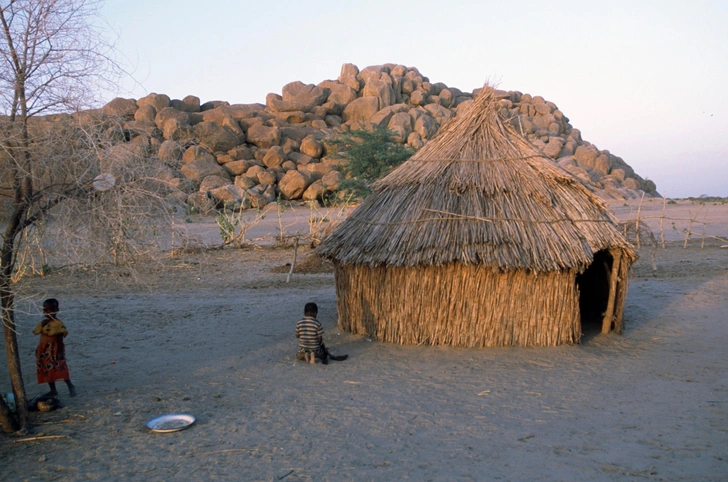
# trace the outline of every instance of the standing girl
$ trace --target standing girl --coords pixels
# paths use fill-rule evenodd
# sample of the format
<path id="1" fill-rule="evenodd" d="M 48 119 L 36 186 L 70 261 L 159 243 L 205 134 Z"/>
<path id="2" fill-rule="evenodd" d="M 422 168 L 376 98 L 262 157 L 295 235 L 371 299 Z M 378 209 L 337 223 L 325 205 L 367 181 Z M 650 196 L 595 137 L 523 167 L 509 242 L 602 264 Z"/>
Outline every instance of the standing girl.
<path id="1" fill-rule="evenodd" d="M 56 317 L 59 310 L 59 303 L 54 297 L 44 301 L 43 310 L 46 318 L 37 325 L 33 331 L 34 335 L 40 335 L 40 341 L 36 351 L 37 379 L 39 384 L 48 383 L 50 390 L 45 396 L 58 396 L 55 384 L 56 380 L 63 380 L 67 384 L 70 396 L 74 397 L 76 393 L 75 387 L 71 382 L 65 356 L 65 347 L 63 339 L 68 333 L 62 321 Z"/>

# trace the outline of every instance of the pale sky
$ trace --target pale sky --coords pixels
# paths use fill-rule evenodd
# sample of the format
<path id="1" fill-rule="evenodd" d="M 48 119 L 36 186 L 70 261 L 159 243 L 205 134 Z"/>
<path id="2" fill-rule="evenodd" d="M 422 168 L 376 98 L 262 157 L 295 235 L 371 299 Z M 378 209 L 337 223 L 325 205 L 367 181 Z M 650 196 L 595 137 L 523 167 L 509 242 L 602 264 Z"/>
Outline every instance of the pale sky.
<path id="1" fill-rule="evenodd" d="M 586 140 L 623 158 L 638 174 L 656 182 L 659 191 L 668 198 L 707 195 L 728 196 L 728 0 L 532 1 L 396 0 L 340 1 L 108 0 L 102 11 L 121 52 L 132 66 L 138 85 L 128 84 L 120 96 L 138 98 L 155 91 L 177 99 L 192 94 L 204 101 L 225 100 L 231 103 L 264 103 L 267 92 L 280 93 L 283 85 L 296 80 L 314 84 L 338 77 L 342 63 L 353 63 L 361 69 L 369 65 L 393 63 L 416 67 L 431 80 L 470 92 L 488 80 L 497 82 L 500 88 L 543 96 L 561 109 Z"/>

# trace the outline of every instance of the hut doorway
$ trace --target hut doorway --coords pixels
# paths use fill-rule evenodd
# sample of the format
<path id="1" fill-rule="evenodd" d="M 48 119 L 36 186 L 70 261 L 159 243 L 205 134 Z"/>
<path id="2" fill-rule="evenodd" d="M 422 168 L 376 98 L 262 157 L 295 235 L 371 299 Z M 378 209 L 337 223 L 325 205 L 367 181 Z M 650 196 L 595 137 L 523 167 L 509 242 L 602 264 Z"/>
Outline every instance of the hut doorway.
<path id="1" fill-rule="evenodd" d="M 579 304 L 581 320 L 582 335 L 595 335 L 602 330 L 603 319 L 609 303 L 610 289 L 610 274 L 612 270 L 613 258 L 609 251 L 603 250 L 595 254 L 593 262 L 583 273 L 576 276 L 576 281 L 579 292 Z"/>

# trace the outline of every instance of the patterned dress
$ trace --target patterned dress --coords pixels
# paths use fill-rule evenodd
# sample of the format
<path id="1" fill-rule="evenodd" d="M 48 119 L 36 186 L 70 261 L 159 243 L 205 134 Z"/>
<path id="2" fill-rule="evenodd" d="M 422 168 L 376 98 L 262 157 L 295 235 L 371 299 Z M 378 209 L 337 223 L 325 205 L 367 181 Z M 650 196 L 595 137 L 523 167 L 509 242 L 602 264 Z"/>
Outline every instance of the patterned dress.
<path id="1" fill-rule="evenodd" d="M 65 347 L 63 339 L 68 333 L 62 322 L 56 318 L 43 326 L 41 321 L 32 332 L 41 337 L 36 352 L 37 380 L 39 384 L 51 383 L 60 380 L 69 380 L 70 378 L 65 356 Z"/>

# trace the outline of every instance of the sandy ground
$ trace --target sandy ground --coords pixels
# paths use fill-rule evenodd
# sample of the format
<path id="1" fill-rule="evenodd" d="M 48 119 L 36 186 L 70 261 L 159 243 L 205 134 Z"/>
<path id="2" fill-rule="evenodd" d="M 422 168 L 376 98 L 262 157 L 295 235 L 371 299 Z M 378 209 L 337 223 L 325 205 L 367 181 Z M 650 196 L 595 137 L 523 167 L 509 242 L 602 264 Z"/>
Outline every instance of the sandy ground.
<path id="1" fill-rule="evenodd" d="M 668 249 L 656 251 L 657 270 L 653 272 L 648 248 L 643 248 L 630 285 L 624 336 L 587 334 L 580 345 L 551 348 L 464 349 L 389 345 L 337 331 L 333 274 L 295 274 L 288 285 L 284 274 L 270 271 L 291 261 L 292 251 L 272 248 L 206 251 L 139 267 L 138 273 L 112 269 L 53 274 L 33 281 L 24 291 L 35 303 L 52 294 L 61 301 L 61 317 L 68 327 L 67 350 L 71 374 L 80 394 L 74 399 L 59 385 L 64 408 L 48 413 L 32 413 L 33 436 L 62 435 L 66 438 L 24 442 L 11 435 L 0 435 L 0 480 L 301 480 L 324 481 L 361 480 L 727 480 L 728 471 L 728 249 L 719 248 L 724 243 L 709 237 L 703 250 L 698 239 L 683 251 L 681 224 L 668 236 Z M 294 324 L 308 300 L 317 302 L 331 352 L 350 355 L 348 361 L 312 366 L 295 361 Z M 39 318 L 31 304 L 23 302 L 19 340 L 29 396 L 45 392 L 35 383 L 32 328 Z M 198 422 L 187 430 L 168 434 L 149 433 L 143 425 L 153 416 L 173 412 L 194 413 Z M 703 206 L 708 234 L 728 236 L 728 205 Z M 215 242 L 216 227 L 211 220 L 189 219 L 186 228 L 201 239 Z M 701 207 L 693 204 L 667 205 L 670 217 L 689 218 Z M 638 201 L 613 204 L 622 220 L 635 216 Z M 262 236 L 275 232 L 275 215 L 258 227 Z M 645 202 L 642 212 L 663 210 L 661 201 Z M 308 210 L 301 207 L 299 226 L 303 232 Z M 7 375 L 0 375 L 0 391 L 9 390 Z M 0 360 L 0 374 L 7 373 L 4 352 Z M 129 283 L 134 274 L 143 284 Z"/>

